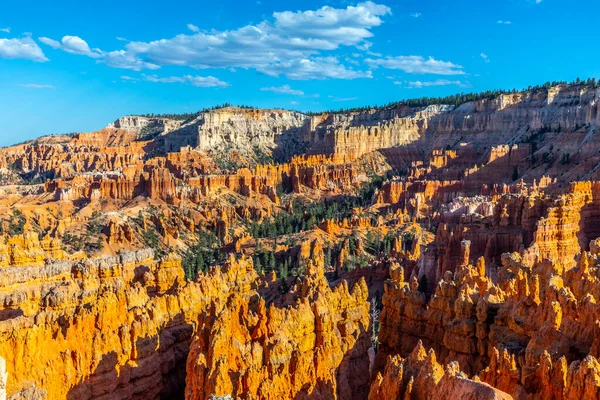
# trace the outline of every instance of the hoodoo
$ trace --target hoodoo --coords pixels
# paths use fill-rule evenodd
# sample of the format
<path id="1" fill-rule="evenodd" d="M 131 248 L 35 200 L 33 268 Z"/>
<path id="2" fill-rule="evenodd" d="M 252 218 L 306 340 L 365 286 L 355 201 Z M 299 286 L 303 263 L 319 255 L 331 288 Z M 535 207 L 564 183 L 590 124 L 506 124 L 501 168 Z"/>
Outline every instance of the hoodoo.
<path id="1" fill-rule="evenodd" d="M 598 72 L 597 31 L 600 2 L 591 0 L 525 0 L 496 2 L 500 7 L 470 0 L 444 5 L 437 2 L 323 1 L 312 10 L 297 10 L 285 2 L 223 0 L 215 4 L 106 2 L 92 13 L 84 4 L 35 1 L 4 4 L 0 16 L 0 198 L 0 400 L 575 400 L 600 400 L 600 145 L 600 81 L 574 77 Z M 556 79 L 519 90 L 512 84 Z"/>

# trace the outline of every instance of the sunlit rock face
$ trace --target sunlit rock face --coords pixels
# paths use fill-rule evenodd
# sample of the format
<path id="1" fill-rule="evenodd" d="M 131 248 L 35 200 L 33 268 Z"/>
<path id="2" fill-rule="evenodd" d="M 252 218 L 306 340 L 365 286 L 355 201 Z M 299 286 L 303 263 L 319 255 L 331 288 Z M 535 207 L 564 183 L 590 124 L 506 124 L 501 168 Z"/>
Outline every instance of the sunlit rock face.
<path id="1" fill-rule="evenodd" d="M 296 299 L 295 304 L 287 308 L 273 304 L 267 306 L 262 298 L 255 296 L 232 296 L 221 312 L 202 316 L 199 322 L 199 330 L 192 343 L 187 366 L 186 399 L 209 399 L 212 395 L 221 396 L 260 398 L 276 398 L 355 399 L 366 398 L 369 381 L 369 363 L 368 348 L 370 347 L 368 289 L 363 279 L 350 292 L 347 284 L 342 284 L 331 290 L 325 278 L 323 268 L 310 263 L 305 277 L 292 291 Z"/>
<path id="2" fill-rule="evenodd" d="M 189 146 L 218 153 L 225 153 L 234 149 L 238 151 L 245 156 L 250 156 L 257 151 L 269 151 L 282 141 L 284 142 L 292 135 L 298 135 L 308 118 L 300 113 L 281 110 L 271 110 L 249 109 L 234 107 L 228 107 L 201 113 L 193 120 L 184 122 L 176 129 L 165 133 L 165 147 L 167 151 L 174 152 L 185 146 Z"/>
<path id="3" fill-rule="evenodd" d="M 390 398 L 537 399 L 592 399 L 600 397 L 600 309 L 600 173 L 597 140 L 600 123 L 600 91 L 585 85 L 562 85 L 534 91 L 508 94 L 459 105 L 401 106 L 308 116 L 290 111 L 226 107 L 179 118 L 124 116 L 98 132 L 50 136 L 0 150 L 0 399 L 385 399 Z"/>
<path id="4" fill-rule="evenodd" d="M 478 259 L 475 265 L 460 264 L 455 273 L 448 271 L 436 286 L 434 294 L 430 297 L 419 291 L 416 279 L 410 284 L 404 281 L 404 274 L 395 272 L 386 284 L 381 319 L 380 347 L 375 365 L 382 373 L 373 384 L 371 392 L 378 399 L 387 392 L 412 391 L 408 382 L 412 375 L 403 374 L 403 360 L 389 358 L 384 370 L 387 355 L 409 356 L 409 364 L 423 345 L 431 351 L 430 357 L 447 362 L 457 362 L 457 368 L 472 376 L 517 398 L 532 396 L 567 399 L 574 394 L 583 398 L 595 398 L 600 393 L 598 383 L 578 382 L 582 374 L 592 374 L 591 380 L 597 380 L 600 373 L 598 367 L 599 310 L 595 300 L 600 288 L 598 277 L 598 240 L 590 243 L 591 251 L 578 255 L 576 265 L 566 268 L 563 263 L 546 259 L 529 264 L 517 253 L 505 253 L 493 283 L 483 258 Z M 436 383 L 443 377 L 440 367 Z M 416 398 L 428 398 L 422 392 Z"/>
<path id="5" fill-rule="evenodd" d="M 215 307 L 233 291 L 245 292 L 256 275 L 250 266 L 234 260 L 197 281 L 185 283 L 179 260 L 154 261 L 152 251 L 138 251 L 117 257 L 51 264 L 38 267 L 3 267 L 0 294 L 3 306 L 0 327 L 0 352 L 6 360 L 6 389 L 10 395 L 26 390 L 33 384 L 50 399 L 133 398 L 156 399 L 182 393 L 185 376 L 185 361 L 198 316 L 209 307 Z"/>

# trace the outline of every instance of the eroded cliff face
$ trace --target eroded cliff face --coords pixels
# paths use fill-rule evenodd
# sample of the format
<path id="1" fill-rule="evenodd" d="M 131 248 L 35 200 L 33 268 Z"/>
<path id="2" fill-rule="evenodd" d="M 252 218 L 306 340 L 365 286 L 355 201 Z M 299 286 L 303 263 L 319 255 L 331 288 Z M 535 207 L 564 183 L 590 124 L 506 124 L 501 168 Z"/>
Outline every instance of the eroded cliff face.
<path id="1" fill-rule="evenodd" d="M 449 399 L 454 398 L 472 400 L 509 400 L 514 398 L 510 395 L 495 388 L 477 379 L 469 379 L 460 369 L 457 362 L 453 362 L 444 367 L 437 362 L 435 352 L 431 350 L 427 352 L 420 342 L 405 360 L 398 356 L 389 357 L 383 374 L 378 373 L 372 384 L 368 399 L 374 400 L 398 399 L 402 398 L 415 399 Z"/>
<path id="2" fill-rule="evenodd" d="M 7 390 L 9 395 L 29 390 L 33 385 L 49 399 L 91 399 L 104 398 L 155 399 L 173 396 L 183 390 L 186 357 L 199 315 L 212 307 L 219 310 L 231 292 L 248 293 L 256 275 L 249 263 L 232 259 L 221 268 L 214 269 L 196 282 L 185 282 L 179 260 L 154 261 L 152 251 L 139 251 L 110 258 L 57 263 L 36 267 L 3 267 L 0 271 L 0 355 L 6 360 Z"/>
<path id="3" fill-rule="evenodd" d="M 591 373 L 590 380 L 597 380 L 600 372 L 597 368 L 598 311 L 595 299 L 599 287 L 596 275 L 598 244 L 595 240 L 591 246 L 594 250 L 580 254 L 577 268 L 566 269 L 559 263 L 546 259 L 527 266 L 517 253 L 502 255 L 502 266 L 497 272 L 497 283 L 492 282 L 482 257 L 475 266 L 463 264 L 454 275 L 448 271 L 435 288 L 435 294 L 430 297 L 419 291 L 416 276 L 410 285 L 405 282 L 401 267 L 391 274 L 392 279 L 386 283 L 381 319 L 380 348 L 377 354 L 376 367 L 382 369 L 387 355 L 399 354 L 406 357 L 423 344 L 434 351 L 443 362 L 457 362 L 461 370 L 517 398 L 537 397 L 558 399 L 579 398 L 595 398 L 600 394 L 600 385 L 578 381 L 580 376 Z M 396 374 L 389 360 L 384 374 Z M 382 391 L 382 379 L 378 377 L 375 391 Z M 427 398 L 422 393 L 416 398 Z"/>
<path id="4" fill-rule="evenodd" d="M 368 350 L 370 346 L 368 289 L 364 280 L 358 282 L 350 292 L 346 282 L 331 290 L 325 278 L 323 267 L 310 262 L 306 274 L 289 294 L 295 298 L 295 304 L 289 307 L 273 304 L 268 305 L 256 294 L 248 296 L 234 295 L 222 311 L 212 310 L 200 317 L 198 333 L 192 344 L 187 364 L 186 399 L 209 399 L 212 395 L 223 396 L 230 395 L 234 398 L 274 399 L 295 398 L 330 399 L 364 399 L 368 391 L 369 359 Z"/>
<path id="5" fill-rule="evenodd" d="M 228 152 L 235 150 L 245 157 L 253 158 L 260 157 L 260 153 L 269 153 L 281 142 L 291 146 L 291 142 L 285 142 L 291 136 L 298 136 L 301 128 L 306 123 L 306 116 L 300 113 L 281 110 L 246 109 L 234 107 L 227 107 L 199 114 L 193 121 L 183 123 L 180 128 L 173 131 L 165 136 L 165 150 L 171 152 L 177 151 L 184 146 L 190 146 L 204 151 L 208 151 L 221 157 L 226 157 Z"/>
<path id="6" fill-rule="evenodd" d="M 311 116 L 286 111 L 227 108 L 201 113 L 189 121 L 129 116 L 95 133 L 53 136 L 0 150 L 0 362 L 0 394 L 17 399 L 49 399 L 268 398 L 377 399 L 390 398 L 555 399 L 600 398 L 600 323 L 599 319 L 600 235 L 600 160 L 595 142 L 600 119 L 598 89 L 575 85 L 506 95 L 453 107 L 400 108 Z"/>
<path id="7" fill-rule="evenodd" d="M 305 140 L 311 143 L 313 152 L 355 158 L 371 151 L 394 148 L 385 152 L 401 167 L 400 163 L 421 160 L 433 150 L 454 147 L 462 143 L 475 148 L 480 157 L 496 145 L 510 145 L 527 141 L 541 130 L 548 134 L 544 144 L 549 146 L 555 139 L 566 145 L 565 137 L 556 133 L 581 132 L 569 136 L 579 144 L 589 144 L 583 151 L 592 155 L 592 144 L 588 142 L 598 129 L 600 110 L 598 104 L 600 90 L 581 86 L 556 86 L 547 90 L 533 93 L 529 92 L 502 95 L 492 100 L 485 99 L 464 104 L 458 107 L 444 106 L 431 106 L 423 108 L 374 109 L 361 113 L 325 115 L 311 118 L 310 129 L 306 132 Z M 563 151 L 577 152 L 577 144 L 571 143 Z M 410 155 L 407 149 L 421 149 Z"/>

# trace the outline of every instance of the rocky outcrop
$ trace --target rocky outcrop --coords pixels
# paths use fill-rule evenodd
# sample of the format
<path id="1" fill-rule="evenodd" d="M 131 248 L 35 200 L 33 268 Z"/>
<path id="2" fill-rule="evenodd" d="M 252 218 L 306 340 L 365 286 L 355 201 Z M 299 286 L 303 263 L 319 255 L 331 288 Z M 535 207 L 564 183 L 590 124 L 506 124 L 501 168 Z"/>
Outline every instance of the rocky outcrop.
<path id="1" fill-rule="evenodd" d="M 248 292 L 256 276 L 250 264 L 232 259 L 221 268 L 215 268 L 195 282 L 185 284 L 179 260 L 154 261 L 152 252 L 140 251 L 106 259 L 59 263 L 36 267 L 5 267 L 0 270 L 0 355 L 5 359 L 8 376 L 7 393 L 12 395 L 34 384 L 52 399 L 80 399 L 103 398 L 152 399 L 173 395 L 182 389 L 185 376 L 185 360 L 198 317 L 208 308 L 222 305 L 231 292 Z M 40 368 L 41 364 L 52 368 Z"/>
<path id="2" fill-rule="evenodd" d="M 595 297 L 600 286 L 596 276 L 598 246 L 593 242 L 593 252 L 580 254 L 577 268 L 565 269 L 563 263 L 546 260 L 527 265 L 517 253 L 505 254 L 498 275 L 498 285 L 491 282 L 484 260 L 480 259 L 475 266 L 461 266 L 454 275 L 449 271 L 438 284 L 432 298 L 418 291 L 417 278 L 410 284 L 405 283 L 403 274 L 394 272 L 391 280 L 386 283 L 381 319 L 380 346 L 375 367 L 382 370 L 385 356 L 396 354 L 406 357 L 418 342 L 433 350 L 443 362 L 456 361 L 469 376 L 478 375 L 481 380 L 517 398 L 540 396 L 544 398 L 567 399 L 573 393 L 594 398 L 598 395 L 599 386 L 584 387 L 576 380 L 578 376 L 589 373 L 597 380 L 600 372 L 597 368 L 596 349 L 598 314 Z"/>
<path id="3" fill-rule="evenodd" d="M 368 349 L 371 345 L 369 335 L 369 305 L 367 301 L 368 290 L 363 279 L 350 292 L 345 282 L 331 291 L 325 279 L 323 268 L 310 263 L 305 277 L 293 289 L 295 304 L 286 308 L 273 304 L 267 305 L 263 299 L 257 296 L 232 296 L 222 311 L 212 310 L 200 317 L 198 335 L 194 338 L 187 364 L 186 399 L 209 399 L 215 396 L 249 397 L 259 399 L 275 398 L 350 399 L 365 399 L 368 389 L 368 374 L 369 366 Z"/>
<path id="4" fill-rule="evenodd" d="M 40 241 L 38 234 L 34 232 L 28 232 L 21 235 L 9 236 L 0 237 L 0 267 L 34 265 L 41 265 L 48 260 L 63 260 L 68 257 L 66 253 L 61 247 L 61 241 L 55 238 L 46 237 Z"/>
<path id="5" fill-rule="evenodd" d="M 477 379 L 472 380 L 459 370 L 458 363 L 453 362 L 444 367 L 437 362 L 435 352 L 431 349 L 428 353 L 420 342 L 405 360 L 398 356 L 389 357 L 383 375 L 379 372 L 372 384 L 368 399 L 373 400 L 398 399 L 402 398 L 419 400 L 432 399 L 498 400 L 509 400 L 514 398 L 508 394 L 501 391 Z"/>
<path id="6" fill-rule="evenodd" d="M 164 118 L 145 117 L 137 116 L 124 116 L 106 126 L 106 129 L 118 129 L 135 132 L 142 138 L 156 134 L 160 134 L 165 135 L 181 126 L 181 121 Z"/>
<path id="7" fill-rule="evenodd" d="M 0 355 L 0 396 L 16 398 L 82 399 L 235 398 L 509 398 L 599 398 L 600 326 L 598 304 L 600 285 L 600 159 L 596 142 L 600 118 L 599 89 L 576 84 L 508 94 L 455 106 L 394 107 L 308 116 L 296 112 L 228 107 L 189 115 L 189 119 L 125 116 L 98 132 L 46 137 L 0 150 Z M 248 255 L 256 259 L 258 275 Z"/>
<path id="8" fill-rule="evenodd" d="M 228 107 L 201 113 L 193 120 L 184 124 L 178 129 L 165 136 L 165 150 L 174 152 L 185 146 L 189 146 L 203 150 L 225 155 L 228 150 L 235 149 L 245 156 L 257 156 L 257 148 L 261 151 L 269 151 L 275 147 L 281 135 L 299 131 L 305 123 L 306 117 L 299 113 L 281 110 L 267 110 Z"/>
<path id="9" fill-rule="evenodd" d="M 445 106 L 431 106 L 424 108 L 400 107 L 396 109 L 371 109 L 365 112 L 316 116 L 311 119 L 310 128 L 305 134 L 305 140 L 312 144 L 311 151 L 317 153 L 334 154 L 341 158 L 345 156 L 355 158 L 372 151 L 417 144 L 426 153 L 416 152 L 417 159 L 392 159 L 396 167 L 403 167 L 398 162 L 404 163 L 423 159 L 425 155 L 438 148 L 453 147 L 461 142 L 476 148 L 482 162 L 493 146 L 515 144 L 515 133 L 525 141 L 538 131 L 575 131 L 587 126 L 598 127 L 598 89 L 575 85 L 567 86 L 563 85 L 535 92 L 525 92 L 501 95 L 494 99 L 485 99 L 463 104 L 457 107 Z M 492 150 L 492 157 L 488 157 L 488 162 L 494 162 L 498 150 Z M 515 153 L 515 162 L 518 157 Z"/>

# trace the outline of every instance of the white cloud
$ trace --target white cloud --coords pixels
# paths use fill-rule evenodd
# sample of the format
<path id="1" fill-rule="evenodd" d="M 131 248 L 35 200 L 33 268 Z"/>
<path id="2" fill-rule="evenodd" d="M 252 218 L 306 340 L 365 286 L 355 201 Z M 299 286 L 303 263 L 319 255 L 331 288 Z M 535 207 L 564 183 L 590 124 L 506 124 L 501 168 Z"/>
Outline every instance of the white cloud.
<path id="1" fill-rule="evenodd" d="M 366 59 L 365 61 L 372 67 L 382 67 L 388 69 L 401 70 L 407 73 L 418 74 L 456 75 L 464 75 L 465 73 L 462 66 L 451 62 L 440 61 L 430 57 L 427 59 L 421 56 L 403 56 L 389 57 L 385 58 L 373 59 Z"/>
<path id="2" fill-rule="evenodd" d="M 244 26 L 237 29 L 224 31 L 196 32 L 192 27 L 193 34 L 180 34 L 172 38 L 145 42 L 136 41 L 127 43 L 123 49 L 109 52 L 95 51 L 88 52 L 78 49 L 78 54 L 92 55 L 100 54 L 99 60 L 110 66 L 135 70 L 152 69 L 171 65 L 198 68 L 235 68 L 254 69 L 272 76 L 285 75 L 292 79 L 324 79 L 331 78 L 352 79 L 371 76 L 370 71 L 355 71 L 346 67 L 339 60 L 322 53 L 335 50 L 343 46 L 367 46 L 367 39 L 373 36 L 371 29 L 383 23 L 383 17 L 392 13 L 389 7 L 368 1 L 344 8 L 334 8 L 326 6 L 314 11 L 286 11 L 273 13 L 272 19 L 263 21 L 258 24 Z M 67 51 L 65 44 L 45 38 L 45 43 Z M 317 69 L 322 67 L 332 68 L 332 72 Z"/>
<path id="3" fill-rule="evenodd" d="M 511 25 L 512 23 L 513 22 L 509 21 L 498 20 L 497 23 L 498 24 Z"/>
<path id="4" fill-rule="evenodd" d="M 28 84 L 20 84 L 19 86 L 32 89 L 46 89 L 53 88 L 54 86 L 46 84 L 38 84 L 30 83 Z"/>
<path id="5" fill-rule="evenodd" d="M 300 103 L 296 101 L 290 101 L 290 104 L 294 105 L 298 105 Z"/>
<path id="6" fill-rule="evenodd" d="M 0 39 L 0 58 L 17 59 L 25 59 L 37 62 L 43 62 L 50 61 L 45 56 L 42 50 L 32 38 L 28 37 L 21 37 L 23 38 L 4 39 Z"/>
<path id="7" fill-rule="evenodd" d="M 339 97 L 331 95 L 329 95 L 328 98 L 334 100 L 332 101 L 338 102 L 353 101 L 358 99 L 358 97 Z"/>
<path id="8" fill-rule="evenodd" d="M 356 46 L 357 49 L 361 50 L 368 51 L 373 44 L 373 43 L 368 41 L 364 41 L 364 42 Z"/>
<path id="9" fill-rule="evenodd" d="M 196 25 L 189 23 L 188 25 L 187 23 L 187 28 L 192 32 L 199 32 L 200 30 Z"/>
<path id="10" fill-rule="evenodd" d="M 125 81 L 129 81 L 134 82 L 139 81 L 139 79 L 132 77 L 124 75 L 119 77 L 121 78 L 121 80 Z"/>
<path id="11" fill-rule="evenodd" d="M 490 62 L 490 60 L 487 54 L 486 54 L 482 52 L 481 54 L 480 52 L 480 57 L 486 61 L 484 62 Z"/>
<path id="12" fill-rule="evenodd" d="M 160 68 L 159 66 L 142 60 L 129 53 L 124 50 L 105 52 L 97 48 L 91 49 L 86 41 L 76 36 L 64 36 L 60 42 L 50 38 L 44 37 L 39 38 L 43 43 L 55 49 L 59 49 L 69 53 L 87 56 L 95 59 L 99 62 L 104 63 L 112 67 L 139 71 L 145 69 L 154 70 Z"/>
<path id="13" fill-rule="evenodd" d="M 4 27 L 6 28 L 0 28 L 0 32 L 8 33 L 12 32 L 11 31 L 9 27 Z"/>
<path id="14" fill-rule="evenodd" d="M 118 36 L 117 38 L 116 36 L 116 40 L 121 41 L 127 41 L 129 40 L 123 37 Z"/>
<path id="15" fill-rule="evenodd" d="M 271 76 L 277 76 L 284 75 L 293 80 L 305 80 L 314 79 L 318 80 L 327 79 L 343 79 L 347 80 L 361 78 L 372 78 L 372 71 L 357 71 L 340 64 L 336 57 L 322 57 L 320 58 L 293 60 L 267 65 L 257 68 L 259 71 Z"/>
<path id="16" fill-rule="evenodd" d="M 348 64 L 351 64 L 356 66 L 360 66 L 360 62 L 355 59 L 351 57 L 346 56 L 344 59 Z"/>
<path id="17" fill-rule="evenodd" d="M 383 24 L 381 17 L 391 13 L 391 8 L 368 1 L 355 6 L 349 6 L 345 9 L 337 9 L 325 6 L 315 11 L 293 12 L 287 11 L 274 13 L 275 22 L 271 33 L 278 36 L 286 36 L 294 38 L 303 38 L 313 41 L 322 40 L 336 47 L 341 44 L 349 46 L 356 44 L 374 35 L 368 29 Z M 259 26 L 270 28 L 263 22 Z"/>
<path id="18" fill-rule="evenodd" d="M 103 58 L 97 61 L 105 63 L 110 67 L 126 69 L 137 71 L 145 69 L 155 70 L 161 67 L 151 63 L 145 62 L 139 59 L 123 50 L 119 50 L 117 51 L 113 51 L 108 53 L 104 53 Z"/>
<path id="19" fill-rule="evenodd" d="M 419 18 L 422 14 L 419 12 L 414 12 L 416 13 L 412 13 L 410 16 L 414 18 Z"/>
<path id="20" fill-rule="evenodd" d="M 60 49 L 66 52 L 74 54 L 83 55 L 94 58 L 98 58 L 102 56 L 103 52 L 98 49 L 90 49 L 90 48 L 86 41 L 77 36 L 69 36 L 67 35 L 62 38 L 61 42 L 45 37 L 40 37 L 39 40 L 43 43 L 55 49 Z"/>
<path id="21" fill-rule="evenodd" d="M 164 83 L 183 83 L 198 87 L 226 87 L 230 84 L 215 77 L 209 76 L 206 77 L 186 75 L 182 76 L 160 77 L 156 75 L 143 75 L 144 79 L 151 82 Z"/>
<path id="22" fill-rule="evenodd" d="M 279 87 L 264 87 L 259 90 L 263 91 L 267 91 L 275 93 L 286 94 L 288 94 L 298 96 L 303 96 L 304 92 L 301 90 L 292 89 L 289 85 L 286 84 Z"/>
<path id="23" fill-rule="evenodd" d="M 398 85 L 402 85 L 406 84 L 410 88 L 420 88 L 427 87 L 444 86 L 448 86 L 452 85 L 457 86 L 464 88 L 472 87 L 469 83 L 465 83 L 457 80 L 452 81 L 443 79 L 439 79 L 434 81 L 407 81 L 409 82 L 394 81 L 394 84 Z"/>

